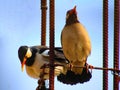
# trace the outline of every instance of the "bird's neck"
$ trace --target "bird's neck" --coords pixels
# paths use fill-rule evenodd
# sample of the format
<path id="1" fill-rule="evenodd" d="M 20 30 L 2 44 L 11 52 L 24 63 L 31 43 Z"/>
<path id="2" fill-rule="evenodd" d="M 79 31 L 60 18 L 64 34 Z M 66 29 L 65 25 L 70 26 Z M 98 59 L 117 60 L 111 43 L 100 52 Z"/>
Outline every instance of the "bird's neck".
<path id="1" fill-rule="evenodd" d="M 75 23 L 79 23 L 79 22 L 76 15 L 73 15 L 69 16 L 69 17 L 66 21 L 66 25 L 64 26 L 70 25 Z"/>

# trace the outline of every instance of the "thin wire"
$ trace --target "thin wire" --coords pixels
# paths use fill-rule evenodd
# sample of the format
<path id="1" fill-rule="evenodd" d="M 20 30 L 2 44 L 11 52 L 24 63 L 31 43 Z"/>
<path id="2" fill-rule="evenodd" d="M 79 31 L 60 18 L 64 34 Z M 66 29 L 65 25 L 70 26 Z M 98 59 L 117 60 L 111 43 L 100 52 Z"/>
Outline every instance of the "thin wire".
<path id="1" fill-rule="evenodd" d="M 87 67 L 85 66 L 81 67 L 76 65 L 72 65 L 72 67 L 77 68 L 85 68 L 92 69 L 101 70 L 105 70 L 114 72 L 116 72 L 112 74 L 116 74 L 115 73 L 119 75 L 120 75 L 120 70 L 115 68 L 110 68 L 98 67 L 86 64 L 89 66 Z M 59 64 L 54 64 L 54 67 L 58 66 L 62 66 L 66 68 L 68 68 L 68 66 L 67 65 Z M 41 67 L 41 69 L 45 68 L 49 68 L 51 66 L 48 64 L 44 65 L 46 66 Z"/>

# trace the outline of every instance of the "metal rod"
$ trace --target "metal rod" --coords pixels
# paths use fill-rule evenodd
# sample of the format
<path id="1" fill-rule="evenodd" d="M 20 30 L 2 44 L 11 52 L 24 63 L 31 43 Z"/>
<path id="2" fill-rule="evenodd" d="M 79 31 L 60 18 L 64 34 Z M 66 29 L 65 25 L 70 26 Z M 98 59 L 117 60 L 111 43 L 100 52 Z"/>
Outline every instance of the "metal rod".
<path id="1" fill-rule="evenodd" d="M 120 74 L 120 70 L 115 68 L 109 68 L 99 67 L 95 67 L 90 65 L 88 68 L 89 69 L 91 69 L 102 70 L 106 70 L 109 71 L 109 70 L 114 72 L 118 72 L 116 73 Z M 85 67 L 76 66 L 72 66 L 75 68 L 87 68 L 84 66 Z"/>
<path id="2" fill-rule="evenodd" d="M 45 0 L 41 0 L 41 45 L 46 45 L 46 16 L 47 4 L 46 6 L 47 1 Z M 41 84 L 45 84 L 44 80 L 42 80 L 44 79 L 40 77 L 40 79 L 38 81 L 38 88 L 37 86 L 36 90 L 41 90 Z"/>
<path id="3" fill-rule="evenodd" d="M 78 65 L 74 65 L 71 67 L 78 68 L 86 68 L 91 69 L 102 70 L 106 70 L 116 72 L 119 74 L 120 74 L 120 70 L 115 68 L 110 68 L 98 67 L 90 65 L 89 64 L 87 68 L 86 66 L 81 67 Z M 69 66 L 60 64 L 54 64 L 54 67 L 58 66 L 62 66 L 67 68 Z M 44 67 L 44 64 L 41 68 L 41 69 L 48 68 L 51 66 L 48 64 L 47 63 Z"/>
<path id="4" fill-rule="evenodd" d="M 50 2 L 49 1 L 50 5 L 50 7 L 49 5 L 50 9 L 49 21 L 50 19 L 49 23 L 50 22 L 49 26 L 50 24 L 49 28 L 50 26 L 50 31 L 49 29 L 50 35 L 49 34 L 50 38 L 50 41 L 49 39 L 50 42 L 49 41 L 50 48 L 50 65 L 49 78 L 49 90 L 54 90 L 54 0 L 49 0 Z"/>
<path id="5" fill-rule="evenodd" d="M 108 68 L 108 0 L 103 0 L 103 68 Z M 108 90 L 108 71 L 107 70 L 103 70 L 103 90 Z"/>
<path id="6" fill-rule="evenodd" d="M 119 5 L 119 0 L 114 0 L 114 68 L 119 69 L 119 32 L 120 34 L 119 26 L 120 22 L 119 24 L 119 8 L 120 10 Z M 118 75 L 115 75 L 114 73 L 113 82 L 113 89 L 115 90 L 119 90 L 119 79 Z"/>
<path id="7" fill-rule="evenodd" d="M 41 45 L 46 45 L 46 17 L 47 5 L 46 6 L 47 1 L 45 0 L 41 0 Z"/>

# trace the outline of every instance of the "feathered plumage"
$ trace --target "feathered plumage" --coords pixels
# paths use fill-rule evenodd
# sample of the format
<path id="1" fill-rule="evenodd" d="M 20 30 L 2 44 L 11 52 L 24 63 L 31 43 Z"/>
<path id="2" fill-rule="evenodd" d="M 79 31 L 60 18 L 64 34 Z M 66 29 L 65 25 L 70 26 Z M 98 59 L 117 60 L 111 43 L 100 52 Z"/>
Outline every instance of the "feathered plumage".
<path id="1" fill-rule="evenodd" d="M 40 68 L 45 64 L 49 64 L 49 48 L 45 46 L 34 46 L 30 47 L 26 46 L 21 46 L 18 51 L 18 56 L 22 65 L 22 67 L 23 69 L 25 64 L 26 68 L 26 71 L 29 76 L 34 78 L 38 79 L 43 72 L 43 69 Z M 61 48 L 55 48 L 54 52 L 55 54 L 55 55 L 54 59 L 56 64 L 59 64 L 66 65 L 68 62 L 65 58 L 64 56 Z M 58 74 L 63 73 L 63 67 L 61 66 L 56 66 L 55 69 L 55 75 L 60 75 Z M 49 79 L 49 68 L 45 68 L 44 71 L 45 75 L 44 73 L 44 79 Z"/>
<path id="2" fill-rule="evenodd" d="M 91 45 L 90 38 L 85 28 L 79 21 L 77 17 L 76 5 L 74 8 L 68 11 L 67 10 L 66 19 L 66 23 L 62 31 L 61 36 L 61 42 L 63 50 L 65 57 L 69 60 L 70 64 L 70 65 L 74 66 L 78 66 L 83 67 L 86 65 L 87 57 L 90 55 L 91 51 Z M 91 75 L 89 71 L 87 74 L 87 71 L 85 69 L 81 68 L 70 67 L 70 68 L 66 74 L 66 76 L 63 76 L 65 79 L 67 75 L 68 76 L 68 79 L 69 78 L 72 83 L 72 84 L 76 84 L 77 82 L 76 80 L 78 79 L 78 82 L 83 82 L 81 83 L 88 81 L 91 77 Z M 75 81 L 70 78 L 69 77 L 71 77 L 73 76 L 76 75 L 75 80 Z M 61 81 L 59 77 L 59 79 L 62 83 L 62 79 Z M 68 83 L 67 81 L 66 83 Z"/>

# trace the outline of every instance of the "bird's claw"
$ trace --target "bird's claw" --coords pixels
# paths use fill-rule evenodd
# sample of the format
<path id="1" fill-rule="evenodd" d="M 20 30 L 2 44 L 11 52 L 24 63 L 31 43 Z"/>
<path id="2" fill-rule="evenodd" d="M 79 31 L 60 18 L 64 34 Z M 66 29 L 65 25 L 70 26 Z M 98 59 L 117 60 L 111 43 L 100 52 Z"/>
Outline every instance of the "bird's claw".
<path id="1" fill-rule="evenodd" d="M 92 69 L 95 68 L 93 66 L 86 63 L 86 69 L 88 74 L 88 70 L 91 69 L 91 73 L 92 73 Z"/>
<path id="2" fill-rule="evenodd" d="M 72 64 L 68 64 L 68 68 L 71 72 L 72 71 L 73 65 Z"/>

